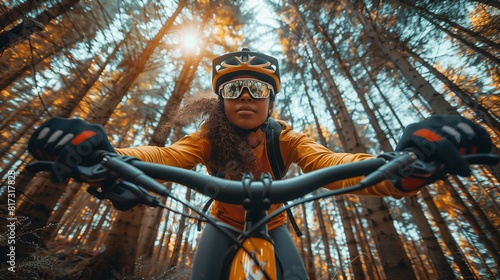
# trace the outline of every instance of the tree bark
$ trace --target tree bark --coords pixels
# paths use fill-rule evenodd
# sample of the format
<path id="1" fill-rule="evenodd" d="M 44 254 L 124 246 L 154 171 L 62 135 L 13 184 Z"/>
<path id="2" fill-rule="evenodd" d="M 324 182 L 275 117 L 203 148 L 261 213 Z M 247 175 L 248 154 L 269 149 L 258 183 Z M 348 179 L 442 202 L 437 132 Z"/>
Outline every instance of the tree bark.
<path id="1" fill-rule="evenodd" d="M 312 280 L 317 278 L 316 277 L 316 268 L 314 262 L 314 256 L 312 250 L 312 243 L 310 229 L 307 219 L 308 215 L 308 212 L 305 205 L 303 203 L 302 206 L 302 210 L 304 214 L 304 220 L 303 220 L 305 228 L 305 246 L 306 252 L 305 257 L 307 258 L 302 261 L 304 261 L 308 276 L 308 279 Z"/>
<path id="2" fill-rule="evenodd" d="M 194 80 L 196 71 L 200 62 L 201 62 L 201 58 L 197 56 L 197 57 L 191 59 L 187 58 L 186 59 L 170 97 L 164 107 L 163 112 L 154 131 L 150 141 L 149 145 L 156 146 L 164 146 L 169 134 L 170 130 L 171 129 L 165 130 L 164 125 L 169 121 L 171 117 L 173 112 L 177 111 L 181 103 L 184 96 L 189 90 L 191 86 L 192 81 Z"/>
<path id="3" fill-rule="evenodd" d="M 454 239 L 446 223 L 443 219 L 439 211 L 427 189 L 423 188 L 421 191 L 422 196 L 430 211 L 439 229 L 442 238 L 444 242 L 448 248 L 451 252 L 451 254 L 461 273 L 461 276 L 465 279 L 476 279 L 477 275 L 475 275 L 468 265 L 467 260 L 462 251 Z"/>
<path id="4" fill-rule="evenodd" d="M 175 242 L 174 240 L 174 245 L 170 262 L 168 266 L 168 271 L 172 271 L 176 269 L 182 256 L 181 254 L 181 250 L 183 237 L 186 232 L 187 227 L 186 222 L 186 217 L 182 215 L 178 224 L 178 229 L 175 235 L 176 235 Z M 186 201 L 190 202 L 191 197 L 191 189 L 186 190 L 186 197 L 185 195 Z M 184 212 L 187 212 L 188 208 L 184 205 Z"/>
<path id="5" fill-rule="evenodd" d="M 381 145 L 381 150 L 387 152 L 392 150 L 392 148 L 387 140 L 386 133 L 382 129 L 379 124 L 373 110 L 371 109 L 366 100 L 365 96 L 367 93 L 363 89 L 362 83 L 360 81 L 356 81 L 351 72 L 350 68 L 347 64 L 341 57 L 337 46 L 326 32 L 324 28 L 320 26 L 319 22 L 316 22 L 316 26 L 320 31 L 327 42 L 329 43 L 333 50 L 333 56 L 337 61 L 343 73 L 348 79 L 351 84 L 352 88 L 355 90 L 363 108 L 368 117 L 370 123 L 375 132 L 376 137 Z"/>
<path id="6" fill-rule="evenodd" d="M 326 229 L 325 221 L 323 217 L 323 212 L 317 200 L 316 200 L 312 203 L 314 203 L 315 210 L 318 221 L 321 237 L 323 244 L 325 256 L 326 259 L 325 259 L 327 267 L 328 279 L 333 279 L 334 275 L 334 269 L 332 261 L 332 256 L 330 250 L 330 243 Z"/>
<path id="7" fill-rule="evenodd" d="M 78 0 L 66 0 L 56 4 L 49 9 L 46 10 L 33 19 L 26 19 L 21 23 L 17 25 L 11 29 L 7 31 L 0 33 L 0 53 L 9 48 L 23 41 L 33 34 L 39 31 L 43 30 L 44 26 L 48 24 L 50 21 L 63 14 L 70 9 L 80 1 Z"/>
<path id="8" fill-rule="evenodd" d="M 14 24 L 21 19 L 29 12 L 34 9 L 40 4 L 41 4 L 39 0 L 35 0 L 31 1 L 27 1 L 16 6 L 11 9 L 8 10 L 0 15 L 0 30 L 4 29 L 10 25 Z"/>
<path id="9" fill-rule="evenodd" d="M 437 279 L 455 279 L 455 275 L 444 254 L 435 235 L 424 214 L 419 203 L 418 204 L 417 196 L 412 196 L 414 197 L 405 198 L 405 205 L 412 215 L 414 222 L 418 227 L 422 239 L 425 245 L 427 250 L 427 254 L 436 270 L 437 274 Z"/>
<path id="10" fill-rule="evenodd" d="M 180 0 L 176 9 L 159 31 L 153 39 L 149 41 L 136 60 L 135 60 L 130 57 L 128 59 L 130 63 L 125 63 L 131 65 L 113 87 L 107 97 L 93 116 L 91 116 L 89 122 L 104 125 L 108 120 L 117 106 L 119 104 L 138 76 L 143 71 L 145 66 L 155 49 L 166 34 L 171 30 L 176 19 L 181 12 L 187 5 L 187 0 Z"/>
<path id="11" fill-rule="evenodd" d="M 339 213 L 342 220 L 343 228 L 346 239 L 346 244 L 348 248 L 350 259 L 350 265 L 352 268 L 352 273 L 351 273 L 354 277 L 354 279 L 365 279 L 364 271 L 362 267 L 361 260 L 359 260 L 361 253 L 358 248 L 358 243 L 355 236 L 354 232 L 356 227 L 354 225 L 356 222 L 353 217 L 349 214 L 345 204 L 346 199 L 349 199 L 344 195 L 339 197 L 335 200 L 339 209 Z"/>
<path id="12" fill-rule="evenodd" d="M 418 94 L 424 98 L 436 114 L 443 114 L 448 115 L 457 113 L 456 109 L 449 104 L 440 93 L 438 93 L 428 81 L 424 79 L 421 75 L 409 62 L 401 53 L 397 51 L 396 47 L 400 42 L 393 42 L 387 38 L 383 37 L 384 31 L 380 32 L 380 27 L 376 27 L 372 21 L 353 8 L 349 1 L 342 0 L 346 8 L 346 10 L 352 17 L 360 22 L 366 34 L 373 44 L 375 44 L 383 54 L 389 58 L 412 86 L 416 89 Z"/>

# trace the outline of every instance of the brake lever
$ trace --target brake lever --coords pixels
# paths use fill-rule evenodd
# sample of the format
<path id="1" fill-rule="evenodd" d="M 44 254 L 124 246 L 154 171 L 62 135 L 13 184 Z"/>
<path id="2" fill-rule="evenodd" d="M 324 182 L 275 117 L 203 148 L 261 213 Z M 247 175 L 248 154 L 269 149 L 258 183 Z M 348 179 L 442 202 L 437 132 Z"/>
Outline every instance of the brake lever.
<path id="1" fill-rule="evenodd" d="M 495 154 L 470 154 L 472 155 L 468 155 L 464 156 L 469 165 L 472 164 L 493 165 L 491 166 L 498 164 L 500 161 L 500 156 L 499 156 Z"/>
<path id="2" fill-rule="evenodd" d="M 158 197 L 153 196 L 140 187 L 129 182 L 123 181 L 116 181 L 110 185 L 104 185 L 100 187 L 101 190 L 91 186 L 87 190 L 87 192 L 99 199 L 108 199 L 112 203 L 114 208 L 121 211 L 127 211 L 140 204 L 144 204 L 151 207 L 158 207 L 161 203 Z"/>
<path id="3" fill-rule="evenodd" d="M 418 161 L 417 157 L 414 153 L 408 152 L 396 152 L 389 152 L 379 155 L 379 158 L 386 160 L 386 163 L 373 172 L 369 174 L 364 178 L 360 181 L 360 184 L 366 186 L 371 186 L 376 184 L 384 180 L 401 176 L 402 173 L 407 173 L 411 174 L 413 166 L 418 167 L 417 161 Z M 432 166 L 422 166 L 429 169 Z"/>
<path id="4" fill-rule="evenodd" d="M 425 179 L 439 171 L 443 171 L 443 165 L 436 162 L 426 162 L 418 158 L 416 155 L 414 162 L 403 164 L 400 162 L 393 164 L 393 166 L 398 167 L 399 176 L 406 177 L 410 175 L 424 179 Z M 488 165 L 497 165 L 500 161 L 500 156 L 493 154 L 470 154 L 468 155 L 464 155 L 465 160 L 467 161 L 469 165 L 475 164 Z M 398 161 L 398 157 L 400 157 L 406 154 L 418 154 L 411 151 L 394 151 L 381 154 L 379 157 L 384 159 L 389 162 L 394 161 Z"/>
<path id="5" fill-rule="evenodd" d="M 55 163 L 51 161 L 37 161 L 26 164 L 26 168 L 27 172 L 32 173 L 42 172 L 44 171 L 48 172 L 53 171 L 53 166 L 51 166 Z"/>
<path id="6" fill-rule="evenodd" d="M 75 179 L 73 180 L 80 182 L 84 182 L 95 183 L 100 182 L 111 176 L 110 171 L 100 163 L 98 163 L 91 166 L 77 166 L 68 176 Z M 69 169 L 69 167 L 64 166 L 58 162 L 50 161 L 37 161 L 26 164 L 26 171 L 30 173 L 47 172 L 58 172 L 65 169 Z"/>
<path id="7" fill-rule="evenodd" d="M 418 158 L 417 153 L 410 151 L 394 151 L 392 152 L 387 152 L 380 155 L 378 157 L 382 158 L 387 161 L 391 162 L 404 155 L 408 154 L 413 159 L 412 162 L 408 162 L 405 164 L 400 164 L 399 168 L 399 172 L 409 173 L 422 174 L 433 174 L 439 168 L 436 164 L 423 161 Z"/>

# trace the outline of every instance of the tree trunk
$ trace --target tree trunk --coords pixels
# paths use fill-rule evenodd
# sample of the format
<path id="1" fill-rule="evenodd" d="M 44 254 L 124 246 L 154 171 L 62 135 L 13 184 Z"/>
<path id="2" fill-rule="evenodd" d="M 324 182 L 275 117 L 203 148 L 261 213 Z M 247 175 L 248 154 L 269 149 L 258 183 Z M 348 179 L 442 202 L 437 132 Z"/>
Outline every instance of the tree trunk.
<path id="1" fill-rule="evenodd" d="M 437 279 L 455 279 L 455 275 L 448 262 L 431 227 L 421 208 L 420 204 L 418 203 L 417 196 L 412 196 L 414 197 L 405 198 L 405 205 L 412 215 L 414 222 L 418 227 L 422 240 L 423 240 L 427 250 L 427 254 L 435 268 L 437 273 Z"/>
<path id="2" fill-rule="evenodd" d="M 438 227 L 442 238 L 447 247 L 451 252 L 452 257 L 459 269 L 461 273 L 461 277 L 464 279 L 476 279 L 477 277 L 470 268 L 467 262 L 467 259 L 453 237 L 447 225 L 446 221 L 444 221 L 437 207 L 433 201 L 431 196 L 425 187 L 420 191 L 432 215 L 434 220 Z"/>
<path id="3" fill-rule="evenodd" d="M 154 245 L 155 241 L 155 237 L 158 233 L 158 229 L 161 221 L 163 210 L 162 208 L 157 208 L 155 209 L 149 209 L 150 215 L 145 215 L 144 218 L 143 225 L 141 229 L 137 254 L 137 258 L 142 257 L 146 259 L 151 259 L 153 256 Z M 172 142 L 175 142 L 182 137 L 182 129 L 176 129 L 172 138 Z M 170 190 L 172 189 L 172 183 L 168 181 L 165 185 L 166 188 Z M 162 203 L 165 203 L 166 199 L 161 196 Z M 152 136 L 150 145 L 154 141 Z M 161 126 L 159 122 L 157 128 Z M 161 144 L 162 147 L 165 143 Z"/>
<path id="4" fill-rule="evenodd" d="M 363 211 L 362 205 L 358 205 L 352 200 L 356 200 L 352 197 L 349 197 L 346 201 L 349 210 L 349 214 L 355 222 L 354 224 L 356 237 L 358 241 L 362 253 L 359 257 L 359 261 L 362 263 L 364 272 L 367 279 L 380 279 L 383 274 L 383 264 L 380 259 L 376 250 L 374 252 L 373 248 L 377 246 L 373 246 L 368 231 L 367 233 L 365 227 L 362 223 L 362 219 Z"/>
<path id="5" fill-rule="evenodd" d="M 91 231 L 87 238 L 88 243 L 100 244 L 99 236 L 102 232 L 104 223 L 108 220 L 106 218 L 109 212 L 114 211 L 113 205 L 112 207 L 111 204 L 107 203 L 105 207 L 106 207 L 95 229 Z"/>
<path id="6" fill-rule="evenodd" d="M 167 232 L 169 229 L 165 226 L 164 228 L 163 226 L 163 231 L 161 232 L 160 243 L 156 253 L 150 257 L 155 261 L 153 263 L 159 264 L 163 264 L 165 263 L 161 260 L 163 256 L 167 255 L 168 251 L 168 243 L 169 238 L 166 238 Z M 165 268 L 161 267 L 160 268 L 159 265 L 152 268 L 153 272 L 154 273 L 161 271 L 166 270 L 166 266 Z M 165 215 L 164 221 L 166 221 L 170 220 L 170 214 L 173 212 L 169 211 L 164 211 Z M 167 248 L 167 252 L 165 252 L 163 248 Z"/>
<path id="7" fill-rule="evenodd" d="M 83 184 L 78 182 L 74 181 L 65 187 L 65 191 L 63 196 L 61 197 L 60 202 L 57 208 L 54 213 L 49 216 L 47 220 L 47 224 L 58 224 L 69 206 L 74 199 L 76 194 L 80 189 Z M 54 237 L 58 230 L 59 226 L 54 227 L 48 227 L 44 228 L 40 236 L 41 240 L 43 244 L 47 244 L 55 239 Z"/>
<path id="8" fill-rule="evenodd" d="M 48 24 L 50 21 L 63 14 L 70 9 L 80 1 L 78 0 L 66 0 L 51 7 L 40 14 L 34 19 L 25 19 L 22 23 L 17 25 L 11 29 L 5 32 L 0 33 L 0 53 L 9 48 L 23 41 L 36 32 L 43 30 L 44 26 Z"/>
<path id="9" fill-rule="evenodd" d="M 475 99 L 472 98 L 472 93 L 462 88 L 451 80 L 412 50 L 405 46 L 403 46 L 404 51 L 410 54 L 414 59 L 420 63 L 435 76 L 442 82 L 461 99 L 463 103 L 476 113 L 486 124 L 492 128 L 495 132 L 500 133 L 500 122 L 494 119 L 492 115 L 487 108 L 486 108 Z"/>
<path id="10" fill-rule="evenodd" d="M 0 172 L 0 178 L 6 178 L 5 175 L 11 170 L 17 170 L 18 166 L 22 166 L 27 160 L 29 156 L 25 154 L 25 147 L 17 147 L 14 151 L 8 152 L 11 156 L 10 160 L 1 168 L 5 168 Z M 0 197 L 0 205 L 8 205 L 8 192 L 4 192 Z M 8 180 L 4 180 L 4 181 L 0 186 L 0 191 L 4 187 L 8 187 Z M 16 181 L 20 179 L 18 178 L 22 172 L 16 177 Z M 16 196 L 20 194 L 19 190 L 16 189 L 17 193 Z"/>
<path id="11" fill-rule="evenodd" d="M 333 279 L 334 275 L 334 269 L 332 261 L 332 256 L 330 250 L 330 243 L 326 229 L 324 217 L 323 219 L 323 213 L 318 201 L 316 200 L 312 203 L 314 203 L 315 210 L 318 221 L 321 237 L 323 244 L 326 261 L 328 277 L 328 279 Z"/>
<path id="12" fill-rule="evenodd" d="M 22 216 L 25 216 L 30 218 L 29 232 L 34 233 L 42 230 L 47 225 L 47 221 L 51 214 L 54 206 L 58 202 L 60 195 L 54 195 L 54 193 L 62 193 L 67 183 L 54 183 L 50 182 L 49 175 L 48 173 L 40 173 L 34 181 L 32 181 L 30 188 L 26 192 L 23 197 L 19 199 L 16 211 Z M 31 242 L 38 243 L 39 239 L 38 234 L 33 235 L 29 234 L 23 237 L 26 242 Z"/>
<path id="13" fill-rule="evenodd" d="M 321 88 L 319 89 L 321 93 L 329 114 L 334 123 L 335 131 L 342 131 L 342 129 L 338 119 L 335 116 L 334 110 L 330 104 L 330 100 L 329 100 L 326 92 Z M 337 135 L 342 145 L 342 147 L 347 147 L 348 143 L 346 138 L 343 133 L 337 133 Z M 315 69 L 312 69 L 312 73 L 316 80 L 320 80 L 319 76 Z"/>
<path id="14" fill-rule="evenodd" d="M 347 244 L 351 260 L 357 258 L 360 254 L 358 251 L 357 244 L 356 240 L 354 236 L 351 224 L 353 223 L 352 219 L 348 219 L 348 214 L 343 203 L 344 203 L 345 196 L 341 196 L 337 201 L 339 208 L 342 217 L 344 217 L 343 222 L 344 231 L 346 235 Z M 349 144 L 345 134 L 340 132 L 344 131 L 343 130 L 339 119 L 336 117 L 332 107 L 330 105 L 330 101 L 328 98 L 327 93 L 320 89 L 322 93 L 323 98 L 334 123 L 340 141 L 343 147 L 347 147 Z M 356 279 L 362 279 L 364 276 L 363 270 L 360 261 L 351 261 L 352 269 Z M 319 82 L 320 78 L 313 66 L 311 71 L 314 76 Z M 309 59 L 312 61 L 312 58 Z"/>
<path id="15" fill-rule="evenodd" d="M 144 216 L 145 219 L 141 227 L 141 231 L 139 236 L 139 240 L 137 252 L 137 258 L 141 258 L 144 260 L 149 260 L 153 257 L 154 247 L 159 228 L 161 221 L 163 212 L 163 208 L 148 208 L 147 212 Z M 161 203 L 165 204 L 166 200 L 165 198 L 160 198 Z"/>
<path id="16" fill-rule="evenodd" d="M 44 48 L 37 57 L 33 58 L 32 61 L 23 63 L 20 67 L 13 67 L 9 65 L 11 67 L 5 67 L 6 71 L 2 71 L 0 74 L 0 91 L 5 89 L 15 81 L 21 77 L 29 74 L 29 71 L 33 69 L 34 65 L 39 69 L 41 68 L 41 62 L 47 61 L 47 58 L 52 56 L 64 50 L 79 41 L 81 38 L 74 36 L 67 38 L 69 36 L 65 36 L 65 40 L 56 44 L 53 48 Z M 49 66 L 44 64 L 44 68 Z M 43 33 L 39 36 L 43 37 Z M 0 69 L 4 68 L 0 66 Z"/>
<path id="17" fill-rule="evenodd" d="M 2 30 L 9 26 L 9 25 L 14 24 L 21 19 L 29 12 L 34 9 L 38 7 L 39 3 L 40 4 L 38 0 L 34 0 L 36 1 L 27 1 L 16 6 L 11 9 L 8 10 L 0 15 L 0 30 Z"/>
<path id="18" fill-rule="evenodd" d="M 308 212 L 305 205 L 303 203 L 301 206 L 304 214 L 304 220 L 303 220 L 305 228 L 305 239 L 306 259 L 303 260 L 305 265 L 309 280 L 313 280 L 316 279 L 316 268 L 314 262 L 314 256 L 312 250 L 312 245 L 310 229 L 307 219 L 308 215 Z"/>
<path id="19" fill-rule="evenodd" d="M 138 59 L 133 59 L 129 57 L 130 63 L 132 66 L 123 73 L 125 73 L 112 88 L 110 93 L 101 105 L 99 110 L 90 118 L 90 122 L 104 125 L 111 116 L 113 112 L 132 85 L 138 76 L 143 71 L 145 66 L 155 49 L 163 38 L 172 28 L 177 17 L 187 4 L 187 0 L 181 0 L 178 4 L 177 8 L 158 32 L 156 36 L 151 40 L 147 44 L 138 57 Z"/>
<path id="20" fill-rule="evenodd" d="M 330 213 L 327 217 L 329 218 L 325 220 L 326 224 L 326 228 L 328 231 L 328 236 L 329 236 L 336 254 L 337 254 L 337 259 L 334 257 L 333 263 L 334 269 L 334 277 L 330 279 L 343 279 L 347 278 L 344 270 L 344 266 L 343 255 L 341 252 L 340 246 L 336 239 L 337 234 L 334 228 L 336 212 L 337 212 L 335 198 L 332 198 L 324 202 L 327 212 Z"/>
<path id="21" fill-rule="evenodd" d="M 93 74 L 88 72 L 88 70 L 85 71 L 85 82 L 80 84 L 74 92 L 77 93 L 70 97 L 72 98 L 68 98 L 68 101 L 64 103 L 57 113 L 57 117 L 68 118 L 72 114 L 79 104 L 87 94 L 92 87 L 96 84 L 104 71 L 115 58 L 122 45 L 127 41 L 127 37 L 115 45 L 112 52 L 107 56 L 105 61 L 99 64 L 98 70 Z M 94 59 L 94 61 L 98 61 L 97 55 Z M 89 69 L 92 67 L 85 67 Z"/>
<path id="22" fill-rule="evenodd" d="M 317 136 L 318 134 L 319 141 L 323 146 L 328 147 L 328 144 L 324 135 L 323 134 L 322 128 L 320 124 L 319 119 L 315 111 L 315 109 L 312 103 L 312 99 L 309 93 L 308 86 L 307 88 L 307 83 L 304 83 L 304 88 L 305 86 L 304 92 L 306 96 L 312 116 L 313 116 L 315 124 L 316 124 Z M 301 72 L 301 77 L 305 82 L 305 78 L 302 71 Z"/>
<path id="23" fill-rule="evenodd" d="M 197 55 L 194 59 L 186 59 L 182 69 L 178 77 L 175 85 L 171 95 L 168 101 L 164 107 L 163 112 L 160 118 L 151 138 L 149 145 L 156 146 L 164 146 L 170 130 L 166 131 L 164 129 L 164 125 L 169 121 L 173 111 L 174 112 L 177 111 L 183 99 L 185 94 L 189 91 L 191 84 L 195 77 L 195 73 L 201 60 Z"/>
<path id="24" fill-rule="evenodd" d="M 480 3 L 494 7 L 498 8 L 499 10 L 500 8 L 500 2 L 497 1 L 499 0 L 472 0 L 472 1 Z"/>
<path id="25" fill-rule="evenodd" d="M 393 150 L 387 139 L 386 133 L 381 128 L 373 111 L 369 106 L 367 102 L 365 97 L 366 93 L 363 89 L 362 83 L 358 81 L 355 81 L 355 79 L 351 74 L 350 68 L 347 64 L 341 57 L 338 50 L 337 46 L 326 32 L 324 28 L 317 21 L 315 25 L 320 31 L 325 39 L 329 43 L 333 50 L 333 55 L 343 72 L 344 76 L 346 76 L 351 84 L 352 88 L 356 91 L 358 97 L 368 117 L 370 123 L 375 132 L 376 137 L 381 145 L 381 150 L 387 152 Z"/>
<path id="26" fill-rule="evenodd" d="M 444 184 L 446 188 L 450 193 L 453 200 L 455 206 L 461 210 L 461 216 L 465 217 L 474 232 L 478 236 L 485 236 L 479 240 L 485 247 L 488 252 L 488 256 L 493 259 L 496 264 L 496 266 L 500 268 L 500 255 L 498 246 L 500 243 L 498 243 L 494 242 L 487 237 L 485 235 L 479 223 L 476 221 L 475 216 L 470 210 L 470 209 L 464 202 L 461 197 L 455 189 L 448 180 L 444 180 Z M 496 236 L 498 236 L 498 232 L 497 230 Z M 495 247 L 495 243 L 498 245 Z"/>
<path id="27" fill-rule="evenodd" d="M 352 268 L 352 274 L 354 277 L 354 279 L 365 279 L 364 271 L 362 267 L 361 261 L 359 260 L 361 253 L 358 248 L 356 238 L 354 234 L 355 228 L 354 224 L 356 223 L 351 215 L 349 214 L 345 204 L 345 200 L 348 199 L 345 194 L 337 197 L 336 202 L 339 208 L 339 213 L 342 220 L 343 227 L 350 258 L 350 265 Z"/>
<path id="28" fill-rule="evenodd" d="M 489 60 L 496 65 L 500 64 L 500 58 L 499 58 L 485 50 L 483 47 L 477 47 L 474 43 L 470 41 L 463 35 L 466 31 L 463 27 L 446 20 L 443 16 L 437 15 L 421 7 L 414 5 L 410 5 L 408 1 L 404 1 L 407 7 L 411 7 L 419 12 L 418 14 L 424 18 L 439 30 L 447 34 L 451 37 L 457 40 L 478 54 Z M 494 49 L 498 49 L 498 44 L 489 40 L 489 39 L 483 37 L 479 39 L 478 35 L 472 34 L 474 32 L 470 31 L 465 34 L 468 36 L 472 36 L 474 39 L 479 40 L 484 44 L 488 45 Z M 443 22 L 451 26 L 443 26 L 439 23 L 435 21 L 437 17 Z M 455 33 L 451 31 L 461 31 Z"/>
<path id="29" fill-rule="evenodd" d="M 105 243 L 106 249 L 103 254 L 96 257 L 95 261 L 91 267 L 92 275 L 96 279 L 111 279 L 114 275 L 112 274 L 118 272 L 124 274 L 123 277 L 134 275 L 134 271 L 136 260 L 136 251 L 140 228 L 140 222 L 143 218 L 144 208 L 147 206 L 141 205 L 135 207 L 128 211 L 124 212 L 119 212 Z"/>
<path id="30" fill-rule="evenodd" d="M 376 27 L 372 21 L 353 8 L 352 4 L 348 1 L 342 0 L 342 2 L 345 6 L 351 17 L 356 19 L 361 23 L 366 35 L 370 38 L 372 43 L 376 45 L 384 55 L 390 59 L 408 81 L 426 101 L 437 114 L 457 114 L 457 110 L 449 104 L 440 93 L 435 90 L 429 82 L 424 79 L 421 75 L 409 62 L 401 53 L 396 50 L 396 46 L 402 42 L 393 42 L 383 36 L 383 32 L 379 32 L 380 27 Z"/>
<path id="31" fill-rule="evenodd" d="M 31 135 L 35 123 L 40 120 L 45 113 L 46 115 L 46 111 L 38 104 L 38 110 L 34 110 L 32 107 L 32 113 L 29 118 L 22 126 L 22 127 L 12 131 L 14 134 L 7 143 L 2 143 L 2 148 L 0 148 L 0 158 L 4 157 L 4 155 L 8 152 L 10 147 L 14 146 L 20 139 L 26 135 Z M 51 107 L 53 103 L 53 98 L 49 98 L 50 102 L 45 105 Z"/>
<path id="32" fill-rule="evenodd" d="M 302 15 L 292 0 L 292 5 L 294 8 L 298 19 L 298 23 L 303 32 L 307 42 L 313 53 L 314 64 L 312 61 L 310 65 L 316 65 L 320 68 L 320 73 L 325 80 L 328 87 L 328 92 L 336 110 L 336 120 L 338 120 L 341 129 L 336 131 L 340 134 L 343 134 L 345 138 L 347 146 L 343 146 L 345 152 L 354 153 L 364 149 L 362 142 L 353 124 L 349 113 L 342 99 L 340 91 L 324 61 L 316 45 L 315 41 L 306 26 Z"/>
<path id="33" fill-rule="evenodd" d="M 500 251 L 500 233 L 495 225 L 493 225 L 491 221 L 478 203 L 472 196 L 470 192 L 456 175 L 452 176 L 454 182 L 458 185 L 458 187 L 467 198 L 468 203 L 473 206 L 470 206 L 474 212 L 474 216 L 478 218 L 483 226 L 488 232 L 489 236 L 490 236 L 494 246 L 497 252 Z M 455 188 L 452 190 L 456 192 Z"/>
<path id="34" fill-rule="evenodd" d="M 168 267 L 168 271 L 175 271 L 177 267 L 182 256 L 181 255 L 181 249 L 183 237 L 186 232 L 187 227 L 186 222 L 186 217 L 182 215 L 178 224 L 178 229 L 176 233 L 176 237 L 174 243 L 173 251 L 172 252 L 172 256 Z M 186 190 L 186 201 L 190 202 L 191 196 L 191 189 Z M 184 212 L 187 212 L 188 208 L 184 205 Z"/>
<path id="35" fill-rule="evenodd" d="M 383 91 L 379 86 L 375 78 L 369 69 L 364 61 L 358 57 L 357 60 L 361 65 L 365 71 L 367 76 L 369 77 L 369 79 L 373 85 L 377 90 L 379 95 L 388 107 L 392 114 L 392 119 L 396 120 L 399 125 L 400 129 L 404 127 L 403 123 L 389 100 L 386 95 Z M 392 134 L 391 130 L 389 126 L 386 127 L 388 127 L 387 132 Z M 374 104 L 373 100 L 371 104 Z M 391 138 L 394 139 L 394 137 Z"/>

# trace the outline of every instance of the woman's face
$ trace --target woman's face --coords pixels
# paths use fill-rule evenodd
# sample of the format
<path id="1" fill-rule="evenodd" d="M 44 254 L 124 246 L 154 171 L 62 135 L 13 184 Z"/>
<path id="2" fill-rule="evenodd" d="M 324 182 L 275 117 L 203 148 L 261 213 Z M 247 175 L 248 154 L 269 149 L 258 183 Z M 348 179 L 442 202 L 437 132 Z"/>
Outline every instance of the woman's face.
<path id="1" fill-rule="evenodd" d="M 266 121 L 268 114 L 273 109 L 273 102 L 270 101 L 270 96 L 266 98 L 254 98 L 249 94 L 248 88 L 244 87 L 243 91 L 239 97 L 235 99 L 223 99 L 224 105 L 225 113 L 229 121 L 236 126 L 243 129 L 253 129 L 261 125 Z M 252 78 L 256 79 L 256 77 L 249 75 L 236 76 L 234 79 L 243 78 Z"/>

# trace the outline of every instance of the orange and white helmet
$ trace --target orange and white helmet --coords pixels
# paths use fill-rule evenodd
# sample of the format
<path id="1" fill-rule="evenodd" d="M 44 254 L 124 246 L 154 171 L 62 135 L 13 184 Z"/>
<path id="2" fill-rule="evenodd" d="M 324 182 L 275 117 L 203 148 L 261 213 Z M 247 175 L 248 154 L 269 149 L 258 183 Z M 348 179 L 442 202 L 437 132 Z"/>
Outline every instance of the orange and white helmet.
<path id="1" fill-rule="evenodd" d="M 259 79 L 272 85 L 276 95 L 280 90 L 280 78 L 278 61 L 276 58 L 260 53 L 251 51 L 247 48 L 243 48 L 241 51 L 229 53 L 215 58 L 212 62 L 212 87 L 214 92 L 218 95 L 220 85 L 230 80 L 236 76 L 245 74 L 254 76 Z M 271 97 L 274 101 L 274 96 Z"/>

